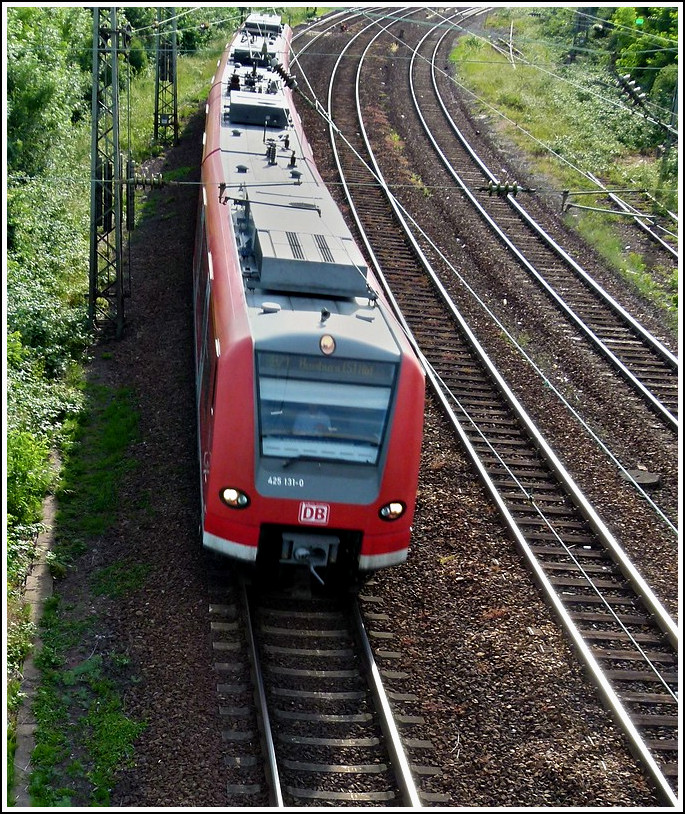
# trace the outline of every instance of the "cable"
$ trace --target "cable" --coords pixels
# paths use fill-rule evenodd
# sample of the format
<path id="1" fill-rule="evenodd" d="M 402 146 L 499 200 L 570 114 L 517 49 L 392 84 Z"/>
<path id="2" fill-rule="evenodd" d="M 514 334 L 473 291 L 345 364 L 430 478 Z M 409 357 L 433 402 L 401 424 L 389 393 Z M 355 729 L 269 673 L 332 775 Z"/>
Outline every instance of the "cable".
<path id="1" fill-rule="evenodd" d="M 672 531 L 677 535 L 678 530 L 662 510 L 647 493 L 630 475 L 621 462 L 577 412 L 544 373 L 528 355 L 488 306 L 472 288 L 456 268 L 394 196 L 392 196 L 397 206 L 406 216 L 413 226 L 428 242 L 465 288 L 517 349 L 546 386 L 553 390 L 555 394 L 588 434 L 594 440 L 617 467 L 624 474 Z M 332 120 L 328 113 L 318 101 L 313 102 L 299 90 L 300 94 L 305 100 L 334 130 L 381 187 L 387 190 L 390 196 L 390 189 L 349 142 Z"/>
<path id="2" fill-rule="evenodd" d="M 560 82 L 567 84 L 583 93 L 586 93 L 597 98 L 602 102 L 628 112 L 632 114 L 640 116 L 650 123 L 668 129 L 677 135 L 677 132 L 671 126 L 657 120 L 652 117 L 635 110 L 622 102 L 609 98 L 592 90 L 592 89 L 559 75 L 553 71 L 532 63 L 523 56 L 520 57 L 514 54 L 511 59 L 532 69 L 537 70 L 550 76 Z M 473 37 L 489 45 L 496 50 L 502 50 L 497 45 L 487 38 L 473 33 L 474 32 L 467 32 Z M 652 102 L 651 103 L 656 109 L 669 114 L 672 112 Z"/>

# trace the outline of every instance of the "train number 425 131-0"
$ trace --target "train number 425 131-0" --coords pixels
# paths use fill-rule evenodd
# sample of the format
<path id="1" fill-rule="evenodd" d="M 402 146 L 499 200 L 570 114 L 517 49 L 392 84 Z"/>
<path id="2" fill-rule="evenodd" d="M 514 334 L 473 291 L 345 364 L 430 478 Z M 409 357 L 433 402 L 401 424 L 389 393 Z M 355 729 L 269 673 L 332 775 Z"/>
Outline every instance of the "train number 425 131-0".
<path id="1" fill-rule="evenodd" d="M 272 486 L 281 487 L 289 487 L 304 488 L 305 484 L 305 478 L 298 478 L 278 476 L 272 475 L 268 477 L 268 484 Z"/>

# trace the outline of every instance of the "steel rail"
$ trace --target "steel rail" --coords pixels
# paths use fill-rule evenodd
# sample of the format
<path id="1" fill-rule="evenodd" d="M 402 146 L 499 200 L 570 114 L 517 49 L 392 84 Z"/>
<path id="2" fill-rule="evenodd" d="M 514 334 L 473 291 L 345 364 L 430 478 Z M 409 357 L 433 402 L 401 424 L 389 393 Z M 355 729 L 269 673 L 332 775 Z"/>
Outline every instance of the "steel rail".
<path id="1" fill-rule="evenodd" d="M 255 684 L 255 698 L 259 715 L 262 722 L 262 736 L 266 758 L 266 776 L 270 791 L 270 801 L 273 807 L 285 808 L 282 792 L 278 766 L 268 710 L 268 706 L 258 651 L 254 633 L 248 591 L 245 581 L 241 579 L 242 601 L 245 615 L 246 631 L 248 648 L 253 668 L 253 677 Z"/>
<path id="2" fill-rule="evenodd" d="M 448 395 L 414 340 L 413 343 L 423 361 L 430 384 L 443 405 L 477 470 L 510 531 L 525 557 L 563 625 L 594 678 L 607 705 L 625 732 L 633 751 L 637 754 L 662 795 L 673 805 L 677 805 L 677 798 L 645 744 L 622 703 L 564 606 L 554 587 L 548 579 L 515 520 L 468 438 L 463 426 L 452 408 Z M 641 598 L 674 648 L 678 649 L 678 628 L 630 561 L 523 409 L 479 344 L 452 302 L 450 307 L 462 330 L 472 341 L 485 367 L 500 387 L 505 398 L 518 414 L 522 423 L 575 505 L 598 536 L 604 541 L 624 576 Z M 447 294 L 414 237 L 394 197 L 384 182 L 361 120 L 360 125 L 377 179 L 422 264 L 432 277 L 437 287 Z M 359 230 L 364 235 L 364 229 L 353 203 L 349 189 L 344 187 Z M 329 89 L 329 119 L 331 114 L 332 77 Z M 357 81 L 357 105 L 360 112 L 359 81 Z M 383 275 L 378 273 L 387 293 L 389 289 Z M 334 144 L 336 159 L 342 177 L 342 170 Z M 334 145 L 333 130 L 331 126 L 331 139 Z"/>
<path id="3" fill-rule="evenodd" d="M 423 807 L 413 779 L 410 766 L 406 756 L 398 730 L 394 720 L 387 695 L 383 686 L 379 670 L 376 664 L 357 600 L 353 604 L 353 616 L 356 627 L 356 633 L 362 653 L 363 662 L 374 701 L 379 715 L 381 727 L 385 736 L 389 753 L 395 772 L 395 776 L 403 796 L 405 806 L 416 808 Z"/>
<path id="4" fill-rule="evenodd" d="M 638 322 L 617 302 L 597 284 L 595 280 L 545 232 L 514 196 L 507 195 L 507 201 L 521 216 L 527 225 L 590 287 L 638 337 L 642 339 L 663 362 L 667 366 L 676 372 L 679 368 L 678 359 Z M 445 33 L 434 46 L 431 65 L 433 89 L 437 100 L 452 130 L 478 167 L 489 178 L 494 181 L 495 177 L 463 136 L 452 119 L 444 102 L 437 83 L 435 66 L 437 53 L 446 35 Z M 452 168 L 438 148 L 421 115 L 412 80 L 413 76 L 414 59 L 424 41 L 433 33 L 434 29 L 426 34 L 418 44 L 410 65 L 409 74 L 415 106 L 426 131 L 431 138 L 447 169 L 452 173 Z"/>
<path id="5" fill-rule="evenodd" d="M 270 737 L 263 751 L 267 758 L 267 770 L 279 793 L 271 797 L 274 806 L 283 807 L 280 789 L 282 785 L 284 795 L 307 799 L 372 801 L 401 799 L 405 807 L 422 807 L 422 801 L 413 781 L 411 770 L 373 654 L 357 598 L 349 597 L 338 608 L 323 614 L 338 619 L 339 624 L 336 628 L 320 627 L 319 611 L 309 604 L 312 597 L 307 597 L 297 609 L 260 606 L 259 611 L 286 619 L 285 627 L 264 622 L 253 636 L 251 614 L 245 614 L 251 657 L 256 656 L 258 636 L 278 636 L 278 643 L 270 648 L 278 654 L 277 664 L 270 664 L 265 652 L 264 675 L 272 679 L 303 672 L 302 679 L 295 685 L 277 682 L 268 690 L 274 704 L 273 711 L 277 718 L 321 722 L 336 730 L 336 738 L 317 730 L 318 737 L 304 736 L 302 742 L 311 741 L 310 750 L 320 747 L 349 749 L 351 745 L 324 743 L 328 740 L 343 741 L 338 728 L 347 716 L 356 733 L 349 737 L 363 739 L 358 728 L 366 725 L 369 744 L 356 744 L 358 749 L 365 745 L 376 750 L 362 763 L 349 757 L 332 758 L 309 754 L 292 760 L 282 753 L 278 759 L 285 773 L 296 772 L 306 785 L 281 783 L 276 766 L 276 750 Z M 325 678 L 326 667 L 311 664 L 311 659 L 327 660 L 327 654 L 346 661 L 340 676 L 333 668 L 324 690 L 305 687 L 308 677 Z M 266 706 L 268 702 L 261 668 L 254 668 L 255 697 L 267 734 L 270 728 Z M 392 790 L 363 789 L 358 786 L 346 789 L 347 778 L 358 770 L 363 775 L 380 777 Z M 318 643 L 309 651 L 302 651 L 301 636 L 344 641 L 333 645 L 333 650 L 322 649 Z M 346 704 L 359 697 L 361 706 L 347 713 L 343 709 L 321 712 L 322 700 L 335 702 L 340 696 L 339 704 Z M 334 679 L 347 682 L 351 675 L 360 681 L 360 689 L 347 687 L 341 690 L 327 683 Z M 282 743 L 293 742 L 303 733 L 297 728 L 280 733 Z M 335 773 L 340 787 L 333 790 L 318 783 Z M 296 709 L 279 710 L 278 699 L 297 699 Z M 289 665 L 288 658 L 305 659 L 310 663 L 308 670 Z M 306 624 L 290 626 L 287 622 L 298 616 L 306 620 Z M 244 592 L 245 609 L 249 609 L 250 595 Z M 374 705 L 373 715 L 366 710 L 369 700 Z M 294 634 L 297 641 L 295 647 L 288 640 Z M 383 735 L 377 738 L 379 728 Z"/>
<path id="6" fill-rule="evenodd" d="M 592 331 L 545 279 L 486 211 L 472 192 L 444 156 L 435 138 L 424 119 L 413 87 L 412 72 L 416 51 L 410 63 L 409 72 L 413 101 L 426 133 L 447 170 L 482 217 L 497 236 L 537 281 L 576 327 L 621 374 L 624 378 L 632 384 L 673 429 L 678 430 L 679 421 L 665 406 Z M 644 338 L 675 370 L 679 361 L 607 294 L 591 278 L 528 214 L 509 194 L 509 199 L 512 205 L 560 257 L 585 279 L 616 313 Z M 470 147 L 452 121 L 439 94 L 436 95 L 453 130 L 485 174 L 493 180 L 497 180 Z"/>

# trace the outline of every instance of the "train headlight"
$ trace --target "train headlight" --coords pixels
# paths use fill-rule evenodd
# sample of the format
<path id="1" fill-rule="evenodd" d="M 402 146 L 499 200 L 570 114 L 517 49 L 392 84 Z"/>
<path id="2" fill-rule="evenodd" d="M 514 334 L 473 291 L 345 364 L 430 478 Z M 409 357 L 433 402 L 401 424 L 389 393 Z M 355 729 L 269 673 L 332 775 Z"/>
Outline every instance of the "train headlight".
<path id="1" fill-rule="evenodd" d="M 246 508 L 249 504 L 250 500 L 247 494 L 235 488 L 228 487 L 221 490 L 220 495 L 222 501 L 231 508 L 240 509 Z"/>
<path id="2" fill-rule="evenodd" d="M 320 348 L 321 352 L 325 355 L 330 355 L 334 353 L 336 346 L 335 339 L 331 335 L 327 334 L 322 336 L 320 340 Z"/>
<path id="3" fill-rule="evenodd" d="M 399 501 L 393 501 L 381 507 L 379 511 L 379 515 L 382 520 L 391 521 L 397 520 L 404 514 L 406 507 L 404 503 Z"/>

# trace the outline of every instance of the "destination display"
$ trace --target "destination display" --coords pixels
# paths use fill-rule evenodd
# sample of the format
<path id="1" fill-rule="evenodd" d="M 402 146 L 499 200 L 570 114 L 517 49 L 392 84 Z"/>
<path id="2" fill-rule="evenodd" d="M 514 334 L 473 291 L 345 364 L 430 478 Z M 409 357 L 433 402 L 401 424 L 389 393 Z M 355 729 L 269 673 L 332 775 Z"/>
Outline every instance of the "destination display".
<path id="1" fill-rule="evenodd" d="M 313 379 L 324 381 L 339 381 L 390 386 L 394 380 L 396 365 L 390 362 L 384 362 L 361 359 L 348 359 L 336 357 L 319 357 L 282 353 L 262 352 L 258 354 L 259 375 L 271 377 L 287 377 Z"/>

